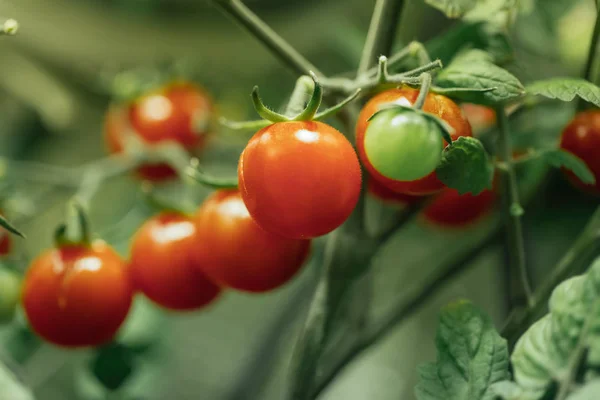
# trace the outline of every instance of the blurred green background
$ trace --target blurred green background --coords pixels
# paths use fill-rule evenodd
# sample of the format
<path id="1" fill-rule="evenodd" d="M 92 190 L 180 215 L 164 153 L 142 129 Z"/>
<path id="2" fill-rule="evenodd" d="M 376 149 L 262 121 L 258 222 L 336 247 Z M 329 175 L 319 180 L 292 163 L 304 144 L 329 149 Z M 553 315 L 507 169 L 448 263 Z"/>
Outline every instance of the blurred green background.
<path id="1" fill-rule="evenodd" d="M 267 104 L 280 105 L 290 93 L 296 78 L 252 38 L 202 0 L 0 0 L 0 16 L 16 18 L 22 27 L 16 38 L 0 37 L 0 154 L 5 157 L 75 167 L 105 155 L 101 123 L 109 100 L 106 83 L 116 71 L 170 59 L 185 59 L 199 82 L 212 93 L 222 114 L 235 119 L 253 117 L 248 93 L 257 83 Z M 108 398 L 89 370 L 91 351 L 63 351 L 44 344 L 22 365 L 9 364 L 39 400 L 90 399 L 141 399 L 274 400 L 283 398 L 292 348 L 314 288 L 317 266 L 311 261 L 291 284 L 264 296 L 229 293 L 206 311 L 187 314 L 164 313 L 140 299 L 120 339 L 127 343 L 159 341 L 142 356 L 122 390 Z M 479 255 L 465 272 L 450 282 L 381 342 L 356 360 L 322 396 L 324 400 L 392 400 L 412 398 L 417 364 L 435 357 L 433 342 L 438 310 L 444 303 L 464 296 L 486 309 L 499 325 L 506 313 L 505 252 L 501 239 Z M 374 2 L 370 0 L 249 0 L 245 3 L 326 74 L 342 73 L 356 68 Z M 540 76 L 578 75 L 584 62 L 595 12 L 592 0 L 536 0 L 532 12 L 517 19 L 513 38 L 518 62 L 511 68 L 524 82 Z M 435 230 L 417 220 L 398 233 L 378 256 L 372 318 L 382 315 L 444 261 L 438 256 L 459 257 L 496 227 L 493 218 L 460 234 Z M 526 211 L 527 256 L 536 280 L 556 262 L 585 223 L 598 201 L 575 192 L 557 172 L 550 174 Z M 64 216 L 64 203 L 73 190 L 44 185 L 44 177 L 29 176 L 27 180 L 17 178 L 5 205 L 6 213 L 26 231 L 29 240 L 18 242 L 18 252 L 29 259 L 51 244 L 53 231 Z M 137 182 L 129 176 L 109 181 L 94 201 L 91 218 L 95 231 L 126 255 L 131 234 L 153 211 L 140 203 Z M 419 0 L 409 0 L 400 25 L 397 48 L 415 39 L 425 41 L 451 27 L 453 23 Z M 248 137 L 223 131 L 212 142 L 203 160 L 209 170 L 225 174 L 235 174 L 236 160 Z M 517 132 L 525 136 L 541 133 L 555 140 L 570 116 L 568 111 L 554 114 L 548 128 L 541 117 L 519 122 Z M 13 351 L 17 323 L 1 329 L 5 354 Z M 371 211 L 374 220 L 390 211 L 373 204 Z M 209 192 L 198 187 L 194 194 L 199 200 Z M 4 174 L 9 181 L 16 175 L 10 168 Z M 177 196 L 179 186 L 164 189 Z M 19 400 L 3 396 L 0 379 L 0 400 Z"/>

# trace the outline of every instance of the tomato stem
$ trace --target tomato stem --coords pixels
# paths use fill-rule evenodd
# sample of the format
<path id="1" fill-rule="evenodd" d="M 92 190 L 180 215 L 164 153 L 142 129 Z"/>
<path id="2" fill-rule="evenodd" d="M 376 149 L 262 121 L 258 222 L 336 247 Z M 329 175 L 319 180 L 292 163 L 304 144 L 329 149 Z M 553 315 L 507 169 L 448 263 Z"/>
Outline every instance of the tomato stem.
<path id="1" fill-rule="evenodd" d="M 238 187 L 238 182 L 237 177 L 233 178 L 219 178 L 212 176 L 208 174 L 200 167 L 199 160 L 194 157 L 190 162 L 189 166 L 186 168 L 186 172 L 189 177 L 195 181 L 213 189 L 234 189 Z"/>
<path id="2" fill-rule="evenodd" d="M 237 22 L 249 32 L 253 36 L 261 42 L 277 57 L 287 66 L 296 73 L 303 75 L 307 75 L 312 71 L 319 77 L 324 76 L 318 69 L 273 30 L 263 21 L 239 0 L 212 0 L 212 3 Z"/>
<path id="3" fill-rule="evenodd" d="M 377 0 L 373 13 L 369 29 L 357 72 L 357 76 L 365 74 L 375 63 L 379 56 L 389 54 L 392 48 L 398 24 L 404 4 L 404 0 Z"/>
<path id="4" fill-rule="evenodd" d="M 500 106 L 496 108 L 498 122 L 498 126 L 500 130 L 499 142 L 499 147 L 500 155 L 505 164 L 505 170 L 504 168 L 507 189 L 505 205 L 506 212 L 508 216 L 508 247 L 511 260 L 509 264 L 509 275 L 513 307 L 525 304 L 529 306 L 533 304 L 532 292 L 527 269 L 521 219 L 522 209 L 520 203 L 516 175 L 512 161 L 512 147 L 510 137 L 508 118 L 504 107 Z"/>
<path id="5" fill-rule="evenodd" d="M 502 330 L 503 336 L 507 338 L 511 346 L 525 332 L 533 321 L 540 317 L 547 308 L 547 303 L 553 291 L 559 283 L 570 277 L 584 272 L 589 265 L 600 253 L 600 207 L 598 207 L 584 229 L 567 252 L 550 272 L 535 291 L 532 297 L 532 304 L 528 307 L 517 308 L 510 314 Z"/>
<path id="6" fill-rule="evenodd" d="M 297 79 L 295 86 L 284 113 L 287 117 L 293 117 L 301 113 L 305 108 L 314 91 L 314 87 L 315 87 L 313 79 L 307 75 L 303 75 Z"/>
<path id="7" fill-rule="evenodd" d="M 325 119 L 335 114 L 358 97 L 362 91 L 359 87 L 355 92 L 345 99 L 339 103 L 321 112 L 316 114 L 313 119 L 316 120 L 320 120 Z"/>
<path id="8" fill-rule="evenodd" d="M 82 204 L 81 204 L 75 199 L 68 202 L 66 212 L 66 223 L 56 231 L 55 240 L 57 246 L 68 245 L 89 245 L 91 242 L 91 237 L 89 223 L 87 214 Z"/>
<path id="9" fill-rule="evenodd" d="M 418 109 L 422 109 L 431 86 L 432 78 L 431 74 L 425 72 L 420 75 L 421 86 L 419 94 L 414 104 L 414 108 Z"/>
<path id="10" fill-rule="evenodd" d="M 592 79 L 592 75 L 593 71 L 596 66 L 597 62 L 597 53 L 598 43 L 600 36 L 600 18 L 598 15 L 598 9 L 597 11 L 596 18 L 594 28 L 591 39 L 589 49 L 587 60 L 584 69 L 583 74 L 583 78 L 594 83 L 595 79 Z M 586 102 L 579 97 L 577 107 L 579 111 L 583 110 L 586 106 Z M 598 2 L 596 2 L 596 6 L 598 7 Z"/>
<path id="11" fill-rule="evenodd" d="M 399 74 L 400 76 L 404 76 L 408 77 L 413 76 L 418 76 L 423 73 L 425 72 L 429 72 L 434 70 L 443 68 L 443 64 L 442 64 L 441 60 L 437 59 L 435 61 L 427 63 L 419 67 L 409 71 Z"/>
<path id="12" fill-rule="evenodd" d="M 317 112 L 321 104 L 323 97 L 323 92 L 322 87 L 319 82 L 315 74 L 311 72 L 311 76 L 314 82 L 313 89 L 311 96 L 304 110 L 293 119 L 296 121 L 308 121 L 313 119 Z"/>

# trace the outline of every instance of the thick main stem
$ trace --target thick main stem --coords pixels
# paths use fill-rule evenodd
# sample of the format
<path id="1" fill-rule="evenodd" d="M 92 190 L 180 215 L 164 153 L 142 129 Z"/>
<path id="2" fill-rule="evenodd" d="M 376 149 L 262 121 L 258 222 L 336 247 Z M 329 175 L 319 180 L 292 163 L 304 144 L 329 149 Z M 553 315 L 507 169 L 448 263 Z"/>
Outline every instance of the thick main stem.
<path id="1" fill-rule="evenodd" d="M 404 0 L 377 0 L 372 17 L 370 26 L 359 64 L 357 75 L 361 75 L 367 72 L 372 66 L 376 64 L 377 60 L 380 55 L 388 55 L 392 48 L 395 35 L 400 18 L 401 11 L 404 4 Z"/>
<path id="2" fill-rule="evenodd" d="M 590 43 L 587 60 L 584 69 L 583 74 L 583 78 L 589 81 L 593 80 L 591 76 L 596 63 L 597 54 L 598 42 L 600 35 L 600 18 L 598 18 L 598 9 L 597 11 L 595 24 Z M 579 100 L 578 107 L 580 109 L 586 103 L 582 100 Z"/>
<path id="3" fill-rule="evenodd" d="M 319 78 L 324 76 L 320 71 L 293 47 L 282 38 L 263 21 L 239 0 L 211 0 L 214 4 L 231 17 L 246 29 L 286 65 L 295 72 L 302 75 L 308 75 L 312 70 Z"/>
<path id="4" fill-rule="evenodd" d="M 510 259 L 509 266 L 509 281 L 511 293 L 511 306 L 513 307 L 525 304 L 531 307 L 532 303 L 532 293 L 526 263 L 524 243 L 521 216 L 523 212 L 519 197 L 516 175 L 512 161 L 512 149 L 508 119 L 504 107 L 497 107 L 496 111 L 500 130 L 499 140 L 500 144 L 499 149 L 501 157 L 506 164 L 505 175 L 508 192 L 506 202 L 506 211 L 508 215 L 508 246 Z"/>

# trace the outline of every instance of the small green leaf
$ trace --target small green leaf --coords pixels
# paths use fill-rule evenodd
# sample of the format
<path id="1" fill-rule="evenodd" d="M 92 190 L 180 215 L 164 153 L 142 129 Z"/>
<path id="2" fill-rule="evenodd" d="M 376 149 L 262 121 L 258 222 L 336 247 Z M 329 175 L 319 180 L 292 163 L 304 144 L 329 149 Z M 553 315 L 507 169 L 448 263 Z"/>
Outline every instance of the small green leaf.
<path id="1" fill-rule="evenodd" d="M 550 313 L 532 325 L 518 341 L 511 358 L 516 382 L 522 390 L 522 399 L 539 399 L 556 383 L 561 391 L 568 394 L 574 385 L 574 380 L 581 365 L 585 360 L 586 349 L 598 342 L 600 319 L 600 259 L 597 259 L 590 268 L 587 274 L 575 277 L 561 283 L 553 292 L 549 302 Z"/>
<path id="2" fill-rule="evenodd" d="M 416 387 L 416 396 L 418 400 L 493 400 L 493 394 L 490 389 L 491 384 L 509 379 L 508 364 L 509 357 L 507 343 L 496 331 L 489 317 L 468 301 L 459 301 L 448 306 L 442 311 L 436 337 L 437 361 L 433 363 L 427 363 L 419 369 L 420 381 Z"/>
<path id="3" fill-rule="evenodd" d="M 475 8 L 480 0 L 425 0 L 426 3 L 442 12 L 449 18 L 455 19 L 463 16 L 469 11 Z"/>
<path id="4" fill-rule="evenodd" d="M 436 174 L 439 179 L 448 186 L 457 190 L 460 194 L 471 193 L 475 195 L 480 193 L 484 190 L 492 187 L 494 168 L 489 156 L 482 144 L 479 140 L 471 137 L 459 137 L 451 146 L 447 146 L 442 155 L 442 161 L 436 170 Z"/>
<path id="5" fill-rule="evenodd" d="M 553 78 L 548 80 L 536 81 L 526 86 L 526 90 L 528 94 L 544 96 L 551 99 L 555 99 L 563 101 L 572 101 L 575 97 L 579 97 L 588 102 L 600 108 L 600 88 L 592 83 L 583 79 L 571 78 Z"/>
<path id="6" fill-rule="evenodd" d="M 448 90 L 456 88 L 461 89 L 452 93 L 452 97 L 473 103 L 491 106 L 498 106 L 525 94 L 525 89 L 519 80 L 508 71 L 493 64 L 491 55 L 481 50 L 471 50 L 460 54 L 444 69 L 437 75 L 436 86 Z"/>
<path id="7" fill-rule="evenodd" d="M 10 222 L 4 217 L 0 215 L 0 225 L 10 232 L 23 238 L 25 238 L 25 235 L 19 230 Z"/>
<path id="8" fill-rule="evenodd" d="M 595 184 L 595 176 L 581 159 L 574 155 L 566 151 L 558 149 L 550 150 L 542 152 L 541 156 L 545 162 L 554 167 L 559 168 L 565 168 L 571 171 L 583 182 L 587 184 Z"/>

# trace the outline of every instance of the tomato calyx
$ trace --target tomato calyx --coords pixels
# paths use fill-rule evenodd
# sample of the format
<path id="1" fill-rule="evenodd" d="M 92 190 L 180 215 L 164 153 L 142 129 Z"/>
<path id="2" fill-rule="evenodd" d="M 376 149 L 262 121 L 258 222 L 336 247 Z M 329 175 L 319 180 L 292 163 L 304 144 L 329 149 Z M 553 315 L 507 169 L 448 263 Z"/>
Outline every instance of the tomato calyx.
<path id="1" fill-rule="evenodd" d="M 67 206 L 67 213 L 66 222 L 57 228 L 54 235 L 54 241 L 57 248 L 68 246 L 76 246 L 91 247 L 91 235 L 88 217 L 82 205 L 76 200 L 71 200 Z"/>
<path id="2" fill-rule="evenodd" d="M 256 129 L 260 129 L 275 123 L 281 122 L 304 121 L 320 121 L 333 115 L 339 111 L 358 97 L 362 90 L 358 88 L 350 95 L 335 105 L 320 112 L 318 111 L 322 103 L 323 95 L 323 89 L 316 75 L 311 72 L 312 86 L 309 97 L 304 108 L 296 115 L 290 116 L 275 112 L 267 107 L 260 98 L 258 85 L 254 87 L 252 93 L 252 99 L 255 110 L 262 119 L 260 120 L 240 122 L 233 122 L 223 118 L 220 119 L 221 124 L 231 129 L 237 130 Z M 297 108 L 295 102 L 304 100 L 293 95 L 291 101 L 286 110 L 293 110 Z M 298 81 L 297 85 L 306 85 L 307 80 L 306 77 L 301 77 Z"/>

